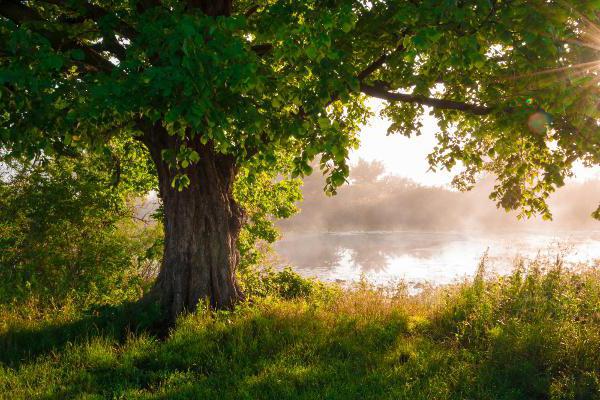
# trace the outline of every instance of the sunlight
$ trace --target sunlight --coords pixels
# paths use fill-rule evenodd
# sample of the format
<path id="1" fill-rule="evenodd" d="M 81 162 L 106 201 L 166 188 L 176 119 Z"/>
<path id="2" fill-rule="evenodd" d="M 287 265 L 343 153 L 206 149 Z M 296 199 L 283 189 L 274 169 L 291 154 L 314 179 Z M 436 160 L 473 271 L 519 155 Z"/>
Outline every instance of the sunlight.
<path id="1" fill-rule="evenodd" d="M 509 80 L 517 80 L 539 76 L 562 74 L 565 80 L 573 79 L 585 76 L 592 76 L 595 78 L 581 87 L 585 89 L 600 83 L 600 78 L 599 74 L 600 68 L 600 53 L 593 60 L 585 61 L 560 67 L 514 76 Z M 565 50 L 567 54 L 572 52 L 574 46 L 591 49 L 591 50 L 600 51 L 600 27 L 584 16 L 578 13 L 579 22 L 580 26 L 575 31 L 580 37 L 576 39 L 563 39 Z"/>

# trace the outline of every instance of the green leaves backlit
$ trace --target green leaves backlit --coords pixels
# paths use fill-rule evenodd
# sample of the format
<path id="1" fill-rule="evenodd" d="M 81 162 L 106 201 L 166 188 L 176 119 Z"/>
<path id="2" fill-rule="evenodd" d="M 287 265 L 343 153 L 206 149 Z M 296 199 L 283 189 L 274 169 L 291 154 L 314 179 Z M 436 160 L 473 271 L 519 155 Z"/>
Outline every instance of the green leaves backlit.
<path id="1" fill-rule="evenodd" d="M 415 101 L 384 103 L 381 114 L 392 122 L 388 133 L 418 134 L 425 109 L 422 99 L 433 98 L 492 108 L 494 112 L 478 115 L 440 108 L 431 111 L 439 121 L 439 145 L 429 159 L 435 166 L 449 168 L 462 164 L 466 171 L 456 180 L 459 187 L 467 189 L 478 174 L 491 171 L 500 178 L 492 196 L 502 207 L 550 216 L 545 201 L 549 194 L 563 183 L 575 159 L 595 166 L 600 163 L 596 77 L 577 70 L 569 73 L 569 66 L 598 59 L 597 50 L 574 45 L 582 30 L 581 15 L 597 20 L 595 2 L 540 0 L 507 3 L 478 0 L 459 4 L 449 1 L 353 1 L 328 2 L 283 0 L 266 2 L 247 19 L 239 9 L 230 17 L 211 18 L 178 2 L 169 2 L 170 7 L 154 7 L 141 14 L 127 3 L 102 4 L 110 18 L 88 19 L 76 29 L 66 29 L 62 22 L 73 14 L 68 4 L 53 7 L 45 26 L 63 38 L 60 47 L 36 23 L 21 27 L 6 18 L 0 18 L 0 43 L 5 43 L 0 64 L 0 141 L 11 153 L 33 157 L 54 151 L 71 153 L 105 147 L 112 137 L 132 137 L 140 130 L 138 123 L 163 126 L 177 145 L 162 155 L 174 174 L 173 186 L 183 190 L 189 181 L 186 170 L 201 161 L 192 149 L 199 143 L 234 157 L 240 167 L 252 166 L 257 172 L 277 169 L 281 152 L 285 152 L 297 177 L 311 173 L 310 162 L 319 156 L 321 170 L 327 174 L 325 190 L 331 194 L 347 180 L 349 150 L 357 145 L 357 132 L 370 114 L 360 90 L 366 82 L 396 93 L 410 93 Z M 118 25 L 117 17 L 135 30 L 117 61 L 101 68 L 90 64 L 90 55 Z M 384 60 L 362 77 L 359 73 L 383 56 Z M 39 10 L 44 6 L 33 1 L 26 4 Z"/>

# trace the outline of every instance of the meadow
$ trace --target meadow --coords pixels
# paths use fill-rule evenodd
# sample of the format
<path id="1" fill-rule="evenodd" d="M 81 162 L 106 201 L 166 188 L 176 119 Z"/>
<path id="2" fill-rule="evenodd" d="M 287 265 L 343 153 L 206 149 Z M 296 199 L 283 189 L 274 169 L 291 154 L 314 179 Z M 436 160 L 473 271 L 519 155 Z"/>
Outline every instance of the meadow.
<path id="1" fill-rule="evenodd" d="M 448 286 L 426 288 L 416 295 L 409 294 L 405 286 L 375 287 L 364 280 L 346 288 L 302 278 L 289 269 L 279 272 L 267 271 L 246 273 L 243 280 L 249 300 L 231 311 L 214 312 L 205 307 L 180 318 L 172 330 L 160 333 L 153 326 L 156 311 L 128 302 L 81 308 L 67 301 L 55 306 L 30 299 L 26 305 L 3 304 L 0 309 L 0 399 L 455 399 L 600 399 L 600 272 L 597 265 L 580 266 L 577 270 L 564 268 L 560 259 L 531 261 L 517 260 L 512 275 L 487 277 L 484 259 L 474 280 Z"/>

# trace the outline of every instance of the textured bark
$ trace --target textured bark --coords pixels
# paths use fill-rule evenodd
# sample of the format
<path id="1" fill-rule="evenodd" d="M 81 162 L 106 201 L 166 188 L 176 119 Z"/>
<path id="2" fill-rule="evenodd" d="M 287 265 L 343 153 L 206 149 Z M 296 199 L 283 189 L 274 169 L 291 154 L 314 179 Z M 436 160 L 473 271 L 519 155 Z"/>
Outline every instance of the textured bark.
<path id="1" fill-rule="evenodd" d="M 243 211 L 233 198 L 232 189 L 237 171 L 234 158 L 216 153 L 210 144 L 203 145 L 198 142 L 186 144 L 199 152 L 200 161 L 184 170 L 191 182 L 189 187 L 179 191 L 171 186 L 175 174 L 162 159 L 161 152 L 165 149 L 176 149 L 181 144 L 177 138 L 168 136 L 160 125 L 156 125 L 146 136 L 145 140 L 157 169 L 160 192 L 164 208 L 165 238 L 163 262 L 155 284 L 149 295 L 151 299 L 159 302 L 167 322 L 172 323 L 180 313 L 195 310 L 199 302 L 208 301 L 213 308 L 229 308 L 242 299 L 243 295 L 236 281 L 235 272 L 239 259 L 236 245 L 244 216 Z"/>

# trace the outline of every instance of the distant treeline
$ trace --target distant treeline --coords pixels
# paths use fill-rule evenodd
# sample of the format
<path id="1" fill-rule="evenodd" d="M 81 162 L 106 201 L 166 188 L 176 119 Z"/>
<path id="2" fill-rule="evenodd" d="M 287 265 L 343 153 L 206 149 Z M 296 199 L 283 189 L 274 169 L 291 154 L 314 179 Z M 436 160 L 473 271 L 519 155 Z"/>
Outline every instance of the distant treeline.
<path id="1" fill-rule="evenodd" d="M 470 192 L 456 192 L 443 187 L 429 187 L 420 185 L 404 177 L 384 175 L 385 170 L 381 162 L 360 160 L 351 170 L 350 184 L 339 189 L 337 196 L 328 197 L 323 194 L 323 177 L 317 172 L 306 179 L 303 187 L 304 199 L 300 205 L 301 212 L 290 219 L 281 221 L 278 225 L 285 231 L 337 231 L 360 230 L 481 230 L 487 231 L 533 229 L 578 230 L 600 229 L 600 223 L 592 218 L 591 214 L 600 199 L 600 184 L 597 180 L 580 183 L 571 182 L 556 192 L 550 199 L 554 219 L 550 222 L 535 218 L 518 221 L 516 213 L 507 213 L 488 198 L 493 186 L 493 179 L 485 178 Z"/>

